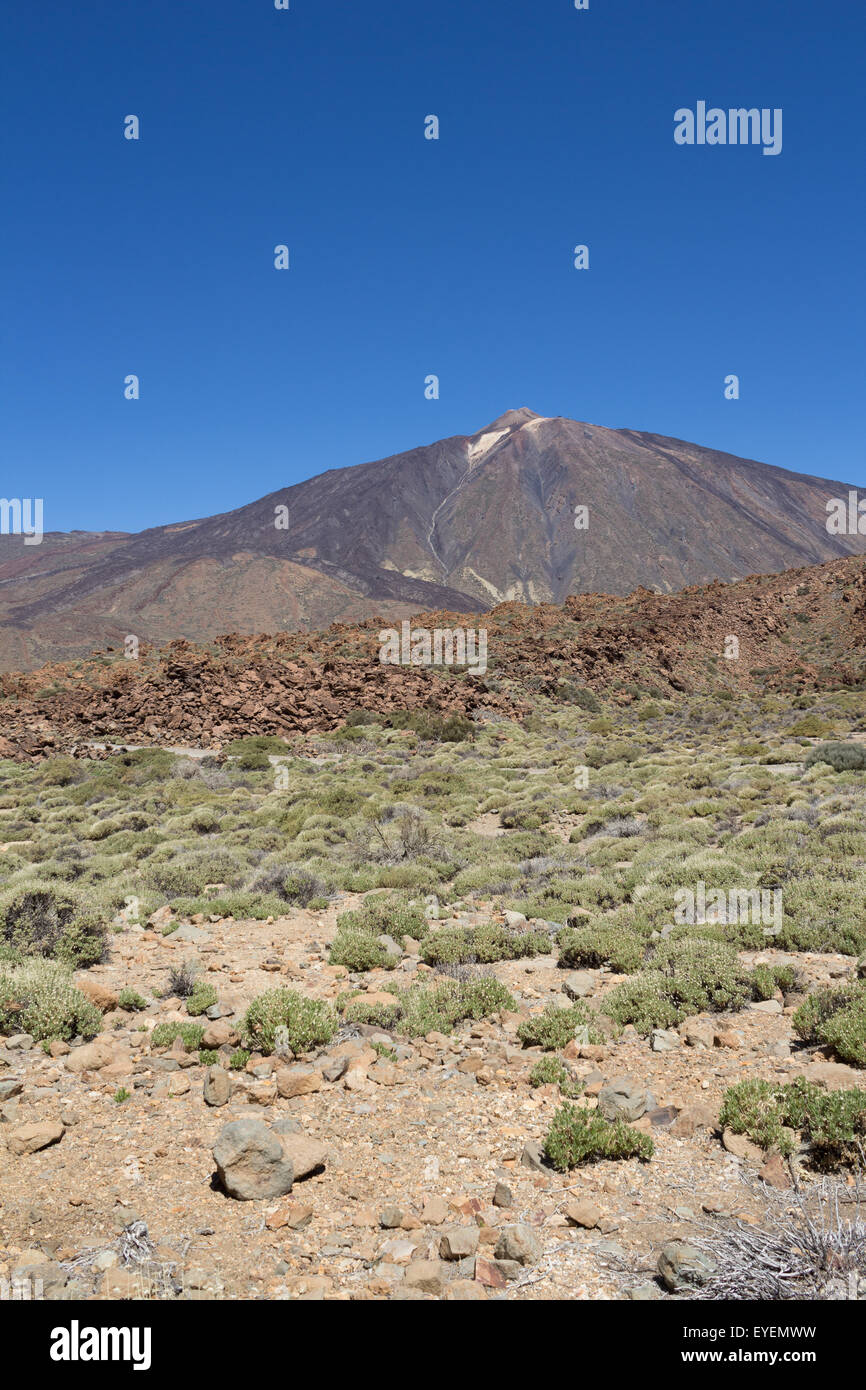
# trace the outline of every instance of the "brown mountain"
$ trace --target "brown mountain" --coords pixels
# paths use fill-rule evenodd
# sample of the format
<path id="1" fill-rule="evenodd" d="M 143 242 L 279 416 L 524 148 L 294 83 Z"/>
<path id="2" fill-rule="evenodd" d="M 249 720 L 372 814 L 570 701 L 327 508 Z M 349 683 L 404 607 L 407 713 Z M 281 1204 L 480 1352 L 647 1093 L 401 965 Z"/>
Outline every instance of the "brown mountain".
<path id="1" fill-rule="evenodd" d="M 866 536 L 830 536 L 825 527 L 827 500 L 846 495 L 851 485 L 797 473 L 653 434 L 601 427 L 521 409 L 508 412 L 473 436 L 457 436 L 376 462 L 333 470 L 222 515 L 150 529 L 136 535 L 75 533 L 46 535 L 41 545 L 25 546 L 20 536 L 0 536 L 0 669 L 26 669 L 120 643 L 128 632 L 156 645 L 177 638 L 206 642 L 221 634 L 290 631 L 361 621 L 375 614 L 394 619 L 428 608 L 476 612 L 503 601 L 560 602 L 571 593 L 625 594 L 641 586 L 666 594 L 689 585 L 812 564 L 866 550 Z M 577 507 L 587 507 L 588 529 L 575 529 Z M 277 529 L 278 508 L 288 508 L 288 528 Z"/>

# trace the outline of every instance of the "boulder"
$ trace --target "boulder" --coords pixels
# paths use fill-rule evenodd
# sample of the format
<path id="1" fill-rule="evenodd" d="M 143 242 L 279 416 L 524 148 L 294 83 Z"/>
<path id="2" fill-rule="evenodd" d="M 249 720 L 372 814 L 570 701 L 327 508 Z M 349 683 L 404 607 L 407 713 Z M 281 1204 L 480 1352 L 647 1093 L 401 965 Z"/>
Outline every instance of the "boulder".
<path id="1" fill-rule="evenodd" d="M 271 1132 L 262 1122 L 252 1119 L 243 1119 L 228 1123 L 221 1130 L 214 1145 L 213 1154 L 219 1179 L 227 1194 L 238 1200 L 257 1200 L 282 1196 L 291 1191 L 295 1175 L 293 1162 L 284 1150 L 281 1138 Z"/>

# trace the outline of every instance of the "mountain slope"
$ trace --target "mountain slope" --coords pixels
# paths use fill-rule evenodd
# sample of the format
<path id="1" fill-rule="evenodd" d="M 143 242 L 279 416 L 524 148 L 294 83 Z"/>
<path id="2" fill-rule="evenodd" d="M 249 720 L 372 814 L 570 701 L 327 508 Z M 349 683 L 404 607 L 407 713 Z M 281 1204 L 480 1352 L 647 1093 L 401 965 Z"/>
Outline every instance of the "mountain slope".
<path id="1" fill-rule="evenodd" d="M 330 471 L 221 515 L 126 535 L 47 535 L 42 545 L 25 547 L 20 537 L 0 537 L 0 669 L 21 669 L 117 643 L 129 632 L 156 644 L 178 637 L 204 642 L 226 632 L 287 631 L 362 620 L 377 613 L 392 619 L 426 608 L 476 612 L 502 601 L 561 602 L 569 593 L 627 593 L 641 585 L 665 594 L 693 584 L 816 563 L 866 550 L 866 537 L 828 535 L 825 503 L 850 487 L 652 434 L 596 426 L 512 409 L 473 436 L 457 436 L 376 462 Z M 588 509 L 588 529 L 575 529 L 577 507 Z M 281 509 L 288 509 L 288 527 L 280 528 Z"/>

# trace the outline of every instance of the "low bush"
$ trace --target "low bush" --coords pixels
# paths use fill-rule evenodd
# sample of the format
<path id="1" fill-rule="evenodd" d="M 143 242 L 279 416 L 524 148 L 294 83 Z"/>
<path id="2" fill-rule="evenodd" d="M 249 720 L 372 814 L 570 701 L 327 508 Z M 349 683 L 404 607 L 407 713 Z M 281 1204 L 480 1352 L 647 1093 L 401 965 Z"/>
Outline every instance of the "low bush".
<path id="1" fill-rule="evenodd" d="M 571 1007 L 563 1008 L 554 1004 L 548 1004 L 542 1012 L 523 1022 L 518 1029 L 518 1037 L 525 1047 L 540 1047 L 548 1052 L 566 1047 L 570 1041 L 577 1039 L 583 1044 L 602 1044 L 605 1036 L 592 1024 L 592 1017 L 586 1005 L 577 1000 Z"/>
<path id="2" fill-rule="evenodd" d="M 258 996 L 250 1005 L 243 1019 L 242 1028 L 245 1047 L 267 1054 L 274 1053 L 277 1029 L 285 1029 L 289 1046 L 294 1054 L 300 1055 L 328 1043 L 336 1030 L 337 1022 L 333 1011 L 327 1004 L 284 988 L 276 988 Z"/>
<path id="3" fill-rule="evenodd" d="M 605 1000 L 605 1011 L 620 1025 L 632 1024 L 640 1033 L 649 1033 L 654 1028 L 667 1028 L 694 1014 L 739 1010 L 756 995 L 750 974 L 738 959 L 735 951 L 723 943 L 700 937 L 690 936 L 659 943 L 655 948 L 645 970 L 616 988 Z"/>
<path id="4" fill-rule="evenodd" d="M 500 924 L 485 924 L 477 927 L 462 927 L 446 928 L 431 932 L 426 938 L 422 950 L 422 957 L 426 964 L 490 964 L 498 961 L 520 959 L 548 953 L 551 949 L 551 938 L 545 931 L 515 930 Z"/>
<path id="5" fill-rule="evenodd" d="M 186 1000 L 186 1010 L 191 1017 L 199 1016 L 218 1002 L 217 990 L 209 983 L 198 981 Z"/>
<path id="6" fill-rule="evenodd" d="M 866 1092 L 856 1089 L 829 1092 L 801 1077 L 790 1083 L 776 1084 L 757 1079 L 740 1082 L 726 1091 L 720 1115 L 720 1126 L 746 1136 L 763 1150 L 789 1156 L 796 1152 L 801 1135 L 807 1146 L 807 1160 L 810 1166 L 825 1171 L 862 1164 L 866 1139 Z"/>
<path id="7" fill-rule="evenodd" d="M 199 1050 L 205 1029 L 202 1025 L 182 1022 L 164 1022 L 156 1026 L 150 1034 L 151 1048 L 155 1050 L 170 1048 L 179 1036 L 182 1040 L 187 1051 Z"/>
<path id="8" fill-rule="evenodd" d="M 810 750 L 805 761 L 807 767 L 820 763 L 827 764 L 837 773 L 866 769 L 866 746 L 858 743 L 833 742 L 818 745 Z"/>
<path id="9" fill-rule="evenodd" d="M 654 1144 L 649 1136 L 634 1130 L 621 1120 L 609 1122 L 596 1110 L 584 1110 L 566 1101 L 555 1114 L 544 1142 L 544 1150 L 551 1165 L 559 1171 L 564 1172 L 593 1161 L 638 1158 L 646 1162 L 654 1154 Z"/>
<path id="10" fill-rule="evenodd" d="M 558 936 L 558 966 L 566 968 L 610 966 L 614 971 L 625 974 L 632 974 L 641 967 L 647 943 L 646 939 L 636 932 L 625 927 L 601 925 L 597 926 L 573 927 L 571 918 L 566 927 Z"/>
<path id="11" fill-rule="evenodd" d="M 71 971 L 62 964 L 42 959 L 31 959 L 10 968 L 0 968 L 0 1034 L 29 1033 L 35 1040 L 48 1042 L 57 1038 L 70 1043 L 77 1036 L 92 1038 L 99 1032 L 102 1022 L 101 1011 L 73 984 Z"/>
<path id="12" fill-rule="evenodd" d="M 100 961 L 105 951 L 106 925 L 102 915 L 76 892 L 57 885 L 32 885 L 9 892 L 0 902 L 0 943 L 25 956 L 40 956 L 53 959 L 77 968 L 85 968 Z"/>
<path id="13" fill-rule="evenodd" d="M 576 1099 L 582 1094 L 583 1088 L 582 1084 L 575 1081 L 570 1071 L 560 1059 L 552 1056 L 548 1056 L 539 1060 L 532 1068 L 529 1074 L 530 1085 L 535 1088 L 548 1084 L 554 1084 L 558 1086 L 561 1093 L 565 1098 Z"/>
<path id="14" fill-rule="evenodd" d="M 448 1034 L 460 1023 L 468 1019 L 480 1019 L 505 1009 L 512 1010 L 517 1006 L 508 989 L 493 977 L 480 975 L 464 981 L 447 979 L 433 986 L 415 985 L 405 989 L 392 989 L 395 1004 L 366 1004 L 362 995 L 347 999 L 344 1009 L 345 1022 L 363 1022 L 384 1027 L 406 1036 L 422 1036 L 434 1031 Z"/>

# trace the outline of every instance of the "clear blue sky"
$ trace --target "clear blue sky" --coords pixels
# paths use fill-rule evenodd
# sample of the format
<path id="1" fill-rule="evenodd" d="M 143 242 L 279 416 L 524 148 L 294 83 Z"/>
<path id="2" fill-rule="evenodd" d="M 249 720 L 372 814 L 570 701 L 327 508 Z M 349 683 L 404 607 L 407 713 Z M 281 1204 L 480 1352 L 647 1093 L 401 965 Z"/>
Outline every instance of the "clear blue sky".
<path id="1" fill-rule="evenodd" d="M 585 13 L 566 0 L 298 0 L 287 13 L 259 0 L 8 0 L 0 19 L 3 299 L 0 332 L 0 492 L 45 498 L 45 529 L 136 529 L 226 510 L 311 475 L 477 429 L 511 406 L 668 434 L 799 470 L 864 484 L 865 11 L 851 0 L 593 0 Z M 783 153 L 772 158 L 751 147 L 677 147 L 673 111 L 696 103 L 784 109 Z M 590 271 L 572 268 L 575 244 L 590 245 Z M 290 245 L 291 270 L 273 269 L 275 244 Z M 141 141 L 123 139 L 125 115 L 141 117 Z M 141 377 L 141 400 L 123 400 L 126 374 Z M 441 117 L 440 141 L 423 139 L 425 115 Z M 441 377 L 440 401 L 423 399 L 427 373 Z M 741 399 L 723 399 L 726 374 L 740 375 Z"/>

